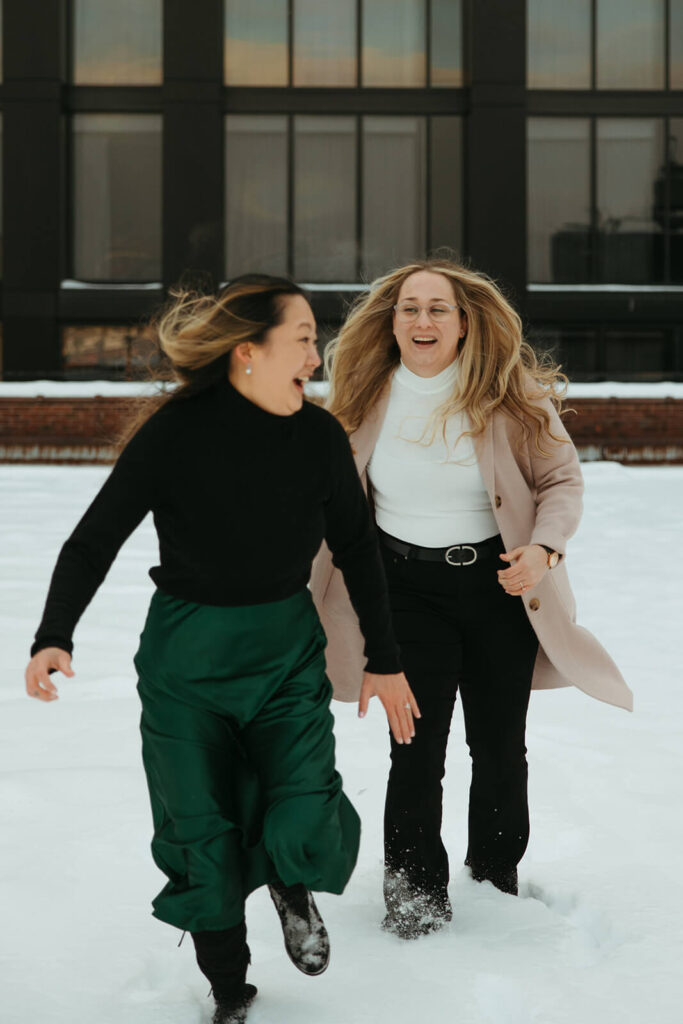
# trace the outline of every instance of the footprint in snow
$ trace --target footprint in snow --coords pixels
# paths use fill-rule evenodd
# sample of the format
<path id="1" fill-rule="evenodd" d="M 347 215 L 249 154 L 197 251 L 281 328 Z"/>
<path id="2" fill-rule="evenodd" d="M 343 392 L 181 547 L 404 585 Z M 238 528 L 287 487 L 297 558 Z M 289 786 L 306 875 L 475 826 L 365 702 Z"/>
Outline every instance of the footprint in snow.
<path id="1" fill-rule="evenodd" d="M 604 952 L 615 943 L 611 921 L 603 911 L 586 906 L 577 892 L 554 892 L 534 882 L 520 883 L 519 892 L 520 897 L 534 899 L 540 901 L 551 911 L 563 917 L 574 927 L 589 947 Z"/>

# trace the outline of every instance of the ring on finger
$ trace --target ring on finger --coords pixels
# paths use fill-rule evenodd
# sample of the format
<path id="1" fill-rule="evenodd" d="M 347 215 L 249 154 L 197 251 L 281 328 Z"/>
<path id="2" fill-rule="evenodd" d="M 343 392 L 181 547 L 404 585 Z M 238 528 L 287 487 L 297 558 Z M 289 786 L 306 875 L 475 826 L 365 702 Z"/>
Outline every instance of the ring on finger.
<path id="1" fill-rule="evenodd" d="M 405 703 L 403 706 L 404 709 L 409 710 L 410 710 L 411 706 L 410 703 Z"/>

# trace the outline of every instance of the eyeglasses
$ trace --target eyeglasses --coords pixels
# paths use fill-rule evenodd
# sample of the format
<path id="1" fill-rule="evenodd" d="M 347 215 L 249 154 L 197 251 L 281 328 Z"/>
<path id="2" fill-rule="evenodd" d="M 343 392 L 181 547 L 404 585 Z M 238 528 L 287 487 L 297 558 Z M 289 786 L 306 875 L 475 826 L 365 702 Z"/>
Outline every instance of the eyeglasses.
<path id="1" fill-rule="evenodd" d="M 459 308 L 457 305 L 451 305 L 444 302 L 434 303 L 428 307 L 423 307 L 411 302 L 403 302 L 393 306 L 398 320 L 405 323 L 411 323 L 417 320 L 420 314 L 423 309 L 427 312 L 429 319 L 435 322 L 443 322 L 450 316 L 451 312 Z"/>

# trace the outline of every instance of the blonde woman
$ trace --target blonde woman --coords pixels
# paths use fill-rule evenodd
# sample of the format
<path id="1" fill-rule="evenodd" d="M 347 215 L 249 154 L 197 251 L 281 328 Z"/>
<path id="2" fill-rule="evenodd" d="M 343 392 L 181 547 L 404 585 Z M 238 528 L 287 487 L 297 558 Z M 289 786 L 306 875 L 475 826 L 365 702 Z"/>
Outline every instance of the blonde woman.
<path id="1" fill-rule="evenodd" d="M 377 280 L 352 310 L 330 352 L 330 409 L 349 432 L 358 470 L 374 509 L 389 586 L 394 628 L 406 674 L 422 713 L 411 746 L 391 742 L 391 763 L 385 809 L 385 928 L 406 940 L 438 928 L 451 918 L 448 857 L 441 837 L 442 788 L 447 742 L 456 693 L 459 689 L 472 765 L 466 859 L 475 880 L 488 880 L 505 893 L 517 893 L 517 866 L 525 851 L 529 834 L 525 725 L 530 688 L 575 685 L 595 697 L 629 709 L 632 697 L 615 664 L 591 634 L 577 625 L 565 561 L 567 542 L 577 528 L 582 508 L 582 480 L 577 454 L 557 414 L 559 375 L 555 367 L 540 365 L 522 336 L 520 319 L 490 279 L 452 261 L 433 259 L 402 267 Z M 356 621 L 341 580 L 324 548 L 315 561 L 311 587 L 328 639 L 328 672 L 340 699 L 356 698 L 359 648 Z"/>
<path id="2" fill-rule="evenodd" d="M 324 636 L 306 585 L 313 557 L 324 536 L 349 588 L 366 639 L 365 692 L 381 695 L 398 742 L 411 742 L 414 701 L 398 662 L 377 542 L 345 434 L 331 414 L 302 400 L 304 383 L 319 364 L 313 314 L 303 291 L 287 280 L 251 274 L 233 282 L 216 297 L 181 294 L 159 323 L 160 341 L 181 385 L 133 435 L 104 485 L 60 553 L 26 673 L 28 695 L 46 702 L 58 696 L 48 673 L 57 669 L 71 677 L 72 631 L 127 537 L 151 509 L 160 541 L 160 564 L 149 572 L 157 586 L 137 651 L 143 754 L 154 819 L 153 856 L 169 882 L 153 902 L 155 917 L 192 933 L 199 967 L 210 981 L 216 1002 L 214 1024 L 240 1024 L 257 990 L 245 981 L 249 960 L 244 913 L 246 895 L 268 883 L 291 959 L 304 974 L 319 975 L 328 965 L 329 941 L 310 889 L 342 893 L 355 864 L 360 824 L 335 771 L 329 683 L 325 677 Z"/>

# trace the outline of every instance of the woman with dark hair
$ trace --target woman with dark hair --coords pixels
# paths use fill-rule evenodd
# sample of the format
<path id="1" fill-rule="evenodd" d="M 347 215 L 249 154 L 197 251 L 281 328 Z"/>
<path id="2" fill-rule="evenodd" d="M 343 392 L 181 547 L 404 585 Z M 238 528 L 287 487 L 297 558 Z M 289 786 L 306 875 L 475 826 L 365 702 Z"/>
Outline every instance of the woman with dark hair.
<path id="1" fill-rule="evenodd" d="M 27 693 L 45 702 L 57 698 L 51 671 L 71 676 L 72 632 L 125 540 L 151 510 L 159 538 L 160 564 L 149 572 L 156 585 L 136 658 L 144 760 L 154 820 L 153 857 L 169 881 L 153 903 L 155 917 L 192 933 L 199 967 L 210 981 L 216 1002 L 214 1024 L 242 1022 L 257 989 L 245 982 L 249 956 L 244 915 L 246 895 L 267 883 L 283 928 L 287 951 L 297 968 L 312 976 L 326 968 L 330 943 L 310 890 L 342 893 L 355 864 L 360 823 L 335 770 L 329 683 L 325 675 L 324 636 L 306 585 L 313 557 L 324 537 L 348 586 L 365 638 L 364 694 L 381 696 L 397 743 L 410 743 L 417 708 L 399 666 L 377 542 L 344 430 L 328 412 L 303 400 L 304 384 L 319 364 L 313 313 L 302 289 L 283 279 L 250 274 L 233 282 L 216 297 L 180 293 L 159 322 L 159 340 L 181 384 L 128 441 L 110 476 L 60 552 L 26 673 Z"/>
<path id="2" fill-rule="evenodd" d="M 433 258 L 402 266 L 378 280 L 359 298 L 330 351 L 330 409 L 346 427 L 353 445 L 357 467 L 371 496 L 389 586 L 394 628 L 405 672 L 422 710 L 410 747 L 392 741 L 385 814 L 384 928 L 407 940 L 439 928 L 451 918 L 448 856 L 441 836 L 442 782 L 451 719 L 457 692 L 461 695 L 466 737 L 472 760 L 466 863 L 476 881 L 488 881 L 506 893 L 517 893 L 517 869 L 529 838 L 525 728 L 530 688 L 575 685 L 594 697 L 630 709 L 631 694 L 614 662 L 590 633 L 577 625 L 565 559 L 567 544 L 581 517 L 583 483 L 576 451 L 558 415 L 562 377 L 555 366 L 539 361 L 522 336 L 521 320 L 491 279 L 449 259 Z M 314 564 L 311 588 L 328 637 L 327 668 L 338 697 L 356 700 L 359 647 L 357 624 L 342 581 L 324 549 Z"/>

